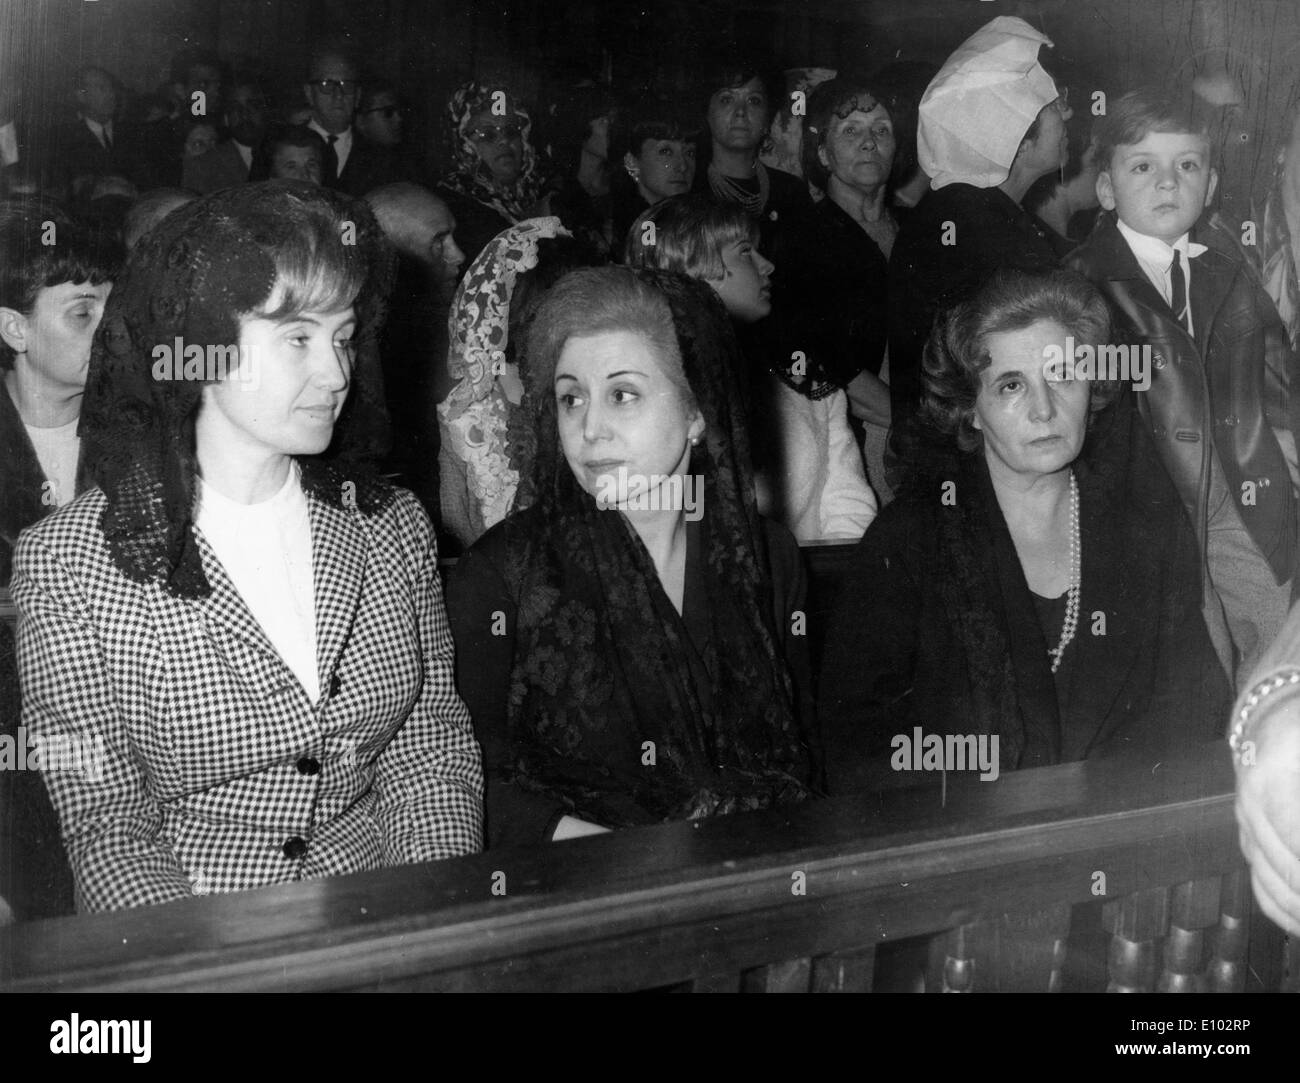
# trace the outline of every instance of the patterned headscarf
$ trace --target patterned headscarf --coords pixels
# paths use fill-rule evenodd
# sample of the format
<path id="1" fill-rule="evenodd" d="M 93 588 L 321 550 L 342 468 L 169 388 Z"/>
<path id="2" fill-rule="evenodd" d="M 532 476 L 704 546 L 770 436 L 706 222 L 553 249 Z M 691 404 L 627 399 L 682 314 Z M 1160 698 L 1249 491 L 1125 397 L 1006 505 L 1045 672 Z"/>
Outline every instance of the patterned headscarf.
<path id="1" fill-rule="evenodd" d="M 94 341 L 80 425 L 84 456 L 109 501 L 101 523 L 115 564 L 132 580 L 160 580 L 178 597 L 201 597 L 211 593 L 192 528 L 195 481 L 194 421 L 207 379 L 156 378 L 156 347 L 182 344 L 204 347 L 238 343 L 241 315 L 262 309 L 276 285 L 275 253 L 292 237 L 301 237 L 306 216 L 325 214 L 341 224 L 334 253 L 362 284 L 354 305 L 358 320 L 356 356 L 350 393 L 326 457 L 303 457 L 303 488 L 340 507 L 347 500 L 365 515 L 381 509 L 392 497 L 392 489 L 370 478 L 368 466 L 387 450 L 388 428 L 377 343 L 393 278 L 393 255 L 366 204 L 306 182 L 269 181 L 221 191 L 179 209 L 162 220 L 134 250 L 109 299 Z M 344 491 L 344 476 L 354 484 Z"/>
<path id="2" fill-rule="evenodd" d="M 510 304 L 518 275 L 538 266 L 540 240 L 569 235 L 556 217 L 528 219 L 494 237 L 473 262 L 457 289 L 450 311 L 448 371 L 454 387 L 438 408 L 443 447 L 464 465 L 474 537 L 504 518 L 512 509 L 520 476 L 518 456 L 508 435 L 515 410 L 504 395 L 497 379 L 508 342 Z"/>
<path id="3" fill-rule="evenodd" d="M 492 208 L 515 224 L 524 219 L 540 197 L 542 182 L 536 154 L 530 139 L 531 117 L 508 90 L 500 86 L 484 85 L 471 81 L 463 85 L 453 93 L 447 107 L 450 141 L 457 158 L 457 168 L 443 180 L 443 186 Z M 481 111 L 491 110 L 497 102 L 505 102 L 509 108 L 501 120 L 516 118 L 521 128 L 523 163 L 512 193 L 502 192 L 486 173 L 475 143 L 469 134 L 472 118 Z"/>

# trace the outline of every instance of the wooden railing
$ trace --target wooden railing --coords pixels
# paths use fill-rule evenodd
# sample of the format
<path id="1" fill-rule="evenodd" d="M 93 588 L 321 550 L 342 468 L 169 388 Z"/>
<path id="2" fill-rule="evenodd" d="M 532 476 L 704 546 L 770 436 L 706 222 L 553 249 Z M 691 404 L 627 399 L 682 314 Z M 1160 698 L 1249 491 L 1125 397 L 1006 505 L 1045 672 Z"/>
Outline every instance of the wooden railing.
<path id="1" fill-rule="evenodd" d="M 1216 743 L 1166 763 L 1096 761 L 1005 775 L 986 784 L 969 775 L 913 790 L 811 803 L 787 812 L 753 814 L 628 831 L 532 848 L 182 901 L 157 907 L 14 926 L 0 933 L 0 982 L 8 990 L 631 990 L 687 984 L 697 990 L 865 990 L 887 986 L 963 989 L 1281 989 L 1293 983 L 1285 938 L 1252 907 L 1232 814 L 1232 771 L 1225 746 Z M 884 947 L 919 936 L 917 952 Z"/>

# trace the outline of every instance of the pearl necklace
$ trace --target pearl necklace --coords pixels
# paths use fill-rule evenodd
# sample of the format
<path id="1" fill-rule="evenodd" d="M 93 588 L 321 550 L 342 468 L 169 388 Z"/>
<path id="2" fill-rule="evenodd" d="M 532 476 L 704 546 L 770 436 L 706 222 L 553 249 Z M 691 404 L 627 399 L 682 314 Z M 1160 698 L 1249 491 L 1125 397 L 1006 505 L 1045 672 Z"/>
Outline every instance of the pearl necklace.
<path id="1" fill-rule="evenodd" d="M 1070 548 L 1071 576 L 1068 592 L 1066 612 L 1059 642 L 1056 648 L 1047 650 L 1052 660 L 1051 671 L 1054 675 L 1060 666 L 1064 650 L 1074 638 L 1077 629 L 1080 606 L 1081 580 L 1081 540 L 1079 520 L 1079 495 L 1075 477 L 1072 471 L 1070 477 L 1070 527 L 1071 533 Z"/>
<path id="2" fill-rule="evenodd" d="M 753 193 L 733 179 L 722 174 L 712 162 L 709 166 L 707 172 L 710 188 L 717 199 L 725 203 L 738 204 L 750 217 L 759 218 L 766 205 L 770 190 L 770 180 L 766 169 L 761 162 L 755 162 L 755 168 L 759 189 L 757 193 Z"/>

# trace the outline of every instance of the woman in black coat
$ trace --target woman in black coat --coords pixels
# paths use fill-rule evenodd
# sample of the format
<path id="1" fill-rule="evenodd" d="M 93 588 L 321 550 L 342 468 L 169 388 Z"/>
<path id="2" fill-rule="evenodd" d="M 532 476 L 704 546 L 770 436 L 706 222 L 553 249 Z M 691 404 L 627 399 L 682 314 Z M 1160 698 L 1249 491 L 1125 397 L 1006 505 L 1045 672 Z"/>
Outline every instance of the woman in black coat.
<path id="1" fill-rule="evenodd" d="M 916 735 L 972 735 L 995 754 L 991 773 L 1111 754 L 1160 756 L 1179 743 L 1217 737 L 1230 692 L 1200 615 L 1200 571 L 1194 540 L 1179 500 L 1153 453 L 1134 460 L 1126 454 L 1136 418 L 1124 399 L 1101 410 L 1104 391 L 1067 353 L 1074 343 L 1097 347 L 1110 333 L 1105 303 L 1082 278 L 1059 271 L 1048 276 L 1006 273 L 941 318 L 926 348 L 923 419 L 934 446 L 858 545 L 830 631 L 820 682 L 820 714 L 833 794 L 914 783 Z"/>

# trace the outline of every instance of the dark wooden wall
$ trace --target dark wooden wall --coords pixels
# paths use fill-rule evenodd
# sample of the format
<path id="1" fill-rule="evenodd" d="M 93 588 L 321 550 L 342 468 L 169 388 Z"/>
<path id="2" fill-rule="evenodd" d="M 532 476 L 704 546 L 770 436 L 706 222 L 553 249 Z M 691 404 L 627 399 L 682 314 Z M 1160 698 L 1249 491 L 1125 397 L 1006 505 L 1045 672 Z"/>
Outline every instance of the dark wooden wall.
<path id="1" fill-rule="evenodd" d="M 164 81 L 171 54 L 188 43 L 214 44 L 229 61 L 284 74 L 288 86 L 295 84 L 308 41 L 325 33 L 346 36 L 379 70 L 396 76 L 413 101 L 417 136 L 438 146 L 437 119 L 449 92 L 465 78 L 495 74 L 512 80 L 525 98 L 536 98 L 546 84 L 580 74 L 612 76 L 624 88 L 653 84 L 666 91 L 683 93 L 720 39 L 766 48 L 782 66 L 874 67 L 896 58 L 938 62 L 973 29 L 997 14 L 1019 14 L 1041 28 L 1057 43 L 1054 58 L 1085 86 L 1112 91 L 1139 80 L 1161 83 L 1220 64 L 1243 82 L 1247 106 L 1228 124 L 1223 184 L 1230 197 L 1239 200 L 1268 181 L 1277 141 L 1289 128 L 1286 115 L 1300 97 L 1300 5 L 1290 0 L 859 0 L 152 0 L 0 0 L 0 77 L 15 72 L 47 109 L 58 102 L 79 63 L 102 63 L 138 92 Z"/>

